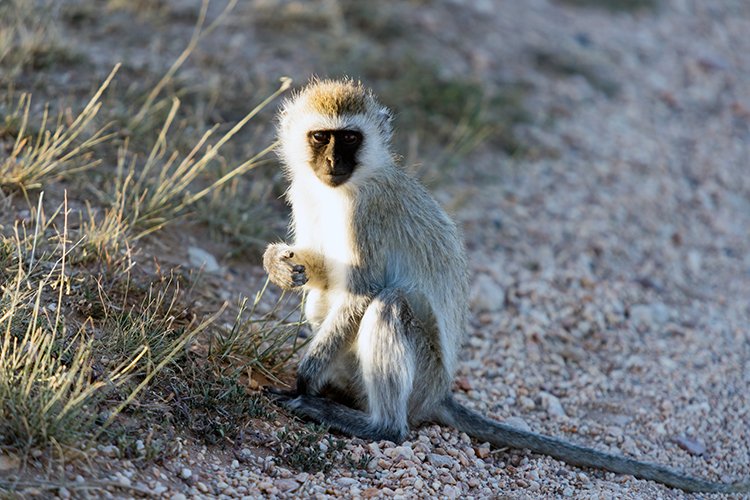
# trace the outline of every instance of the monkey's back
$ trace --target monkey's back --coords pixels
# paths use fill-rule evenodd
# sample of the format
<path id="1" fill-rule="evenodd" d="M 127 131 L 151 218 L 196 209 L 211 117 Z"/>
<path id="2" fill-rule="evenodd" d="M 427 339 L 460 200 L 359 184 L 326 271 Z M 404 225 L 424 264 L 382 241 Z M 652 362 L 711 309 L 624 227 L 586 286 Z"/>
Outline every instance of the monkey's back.
<path id="1" fill-rule="evenodd" d="M 398 288 L 405 291 L 418 315 L 425 325 L 434 324 L 438 331 L 426 333 L 438 335 L 441 349 L 441 361 L 448 381 L 453 376 L 465 328 L 467 312 L 467 267 L 464 248 L 457 227 L 439 204 L 419 182 L 395 166 L 378 172 L 356 189 L 352 234 L 361 253 L 358 258 L 368 276 L 362 276 L 363 283 L 373 283 L 382 288 Z M 355 264 L 353 271 L 358 272 Z"/>

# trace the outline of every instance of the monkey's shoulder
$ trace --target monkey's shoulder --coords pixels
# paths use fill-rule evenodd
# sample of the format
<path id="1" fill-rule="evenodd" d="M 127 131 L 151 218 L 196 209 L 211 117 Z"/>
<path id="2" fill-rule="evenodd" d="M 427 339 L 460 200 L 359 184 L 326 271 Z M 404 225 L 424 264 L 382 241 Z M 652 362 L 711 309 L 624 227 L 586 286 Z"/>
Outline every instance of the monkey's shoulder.
<path id="1" fill-rule="evenodd" d="M 369 263 L 375 275 L 382 276 L 386 283 L 406 283 L 420 288 L 440 276 L 440 280 L 451 283 L 452 288 L 461 288 L 466 265 L 465 252 L 457 227 L 435 199 L 414 179 L 405 174 L 391 176 L 368 184 L 368 190 L 356 198 L 355 211 L 352 221 L 355 247 L 359 249 L 361 260 Z"/>

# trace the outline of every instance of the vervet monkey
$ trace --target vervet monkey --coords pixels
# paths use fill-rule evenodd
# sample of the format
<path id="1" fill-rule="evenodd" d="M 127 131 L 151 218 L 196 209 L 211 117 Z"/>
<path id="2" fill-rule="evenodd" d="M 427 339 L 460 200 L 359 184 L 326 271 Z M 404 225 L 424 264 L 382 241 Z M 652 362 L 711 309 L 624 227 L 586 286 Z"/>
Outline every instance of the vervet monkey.
<path id="1" fill-rule="evenodd" d="M 305 314 L 315 334 L 299 365 L 296 391 L 275 395 L 287 408 L 340 432 L 369 440 L 404 441 L 410 428 L 428 422 L 449 425 L 495 447 L 514 447 L 548 455 L 574 465 L 598 468 L 651 480 L 689 491 L 722 492 L 748 491 L 748 484 L 718 484 L 680 474 L 662 466 L 606 453 L 493 421 L 465 407 L 453 399 L 450 390 L 467 321 L 468 274 L 464 248 L 455 224 L 421 185 L 397 166 L 390 149 L 391 113 L 357 81 L 314 81 L 282 106 L 279 119 L 280 152 L 290 184 L 286 197 L 292 208 L 291 227 L 295 244 L 270 244 L 262 261 L 271 281 L 283 288 L 307 291 Z"/>

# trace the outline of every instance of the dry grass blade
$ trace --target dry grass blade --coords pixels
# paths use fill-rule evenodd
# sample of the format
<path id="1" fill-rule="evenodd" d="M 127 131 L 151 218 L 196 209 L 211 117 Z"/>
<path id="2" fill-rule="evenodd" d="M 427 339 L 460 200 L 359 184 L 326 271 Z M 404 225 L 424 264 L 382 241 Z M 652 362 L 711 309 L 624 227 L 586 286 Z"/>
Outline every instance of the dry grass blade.
<path id="1" fill-rule="evenodd" d="M 8 154 L 0 163 L 0 188 L 16 188 L 26 190 L 41 187 L 43 181 L 56 178 L 96 166 L 101 161 L 88 159 L 85 154 L 95 146 L 109 139 L 113 135 L 105 133 L 109 127 L 105 126 L 87 134 L 101 107 L 101 96 L 111 82 L 119 68 L 119 63 L 111 72 L 78 116 L 69 124 L 65 124 L 63 114 L 58 115 L 54 128 L 50 128 L 49 111 L 46 107 L 36 137 L 27 133 L 29 126 L 31 96 L 27 94 L 22 95 L 15 110 L 9 119 L 16 120 L 21 124 Z"/>
<path id="2" fill-rule="evenodd" d="M 25 256 L 29 243 L 22 238 L 17 227 L 15 233 L 15 273 L 0 290 L 0 328 L 2 339 L 0 350 L 0 448 L 9 448 L 26 453 L 31 449 L 76 445 L 93 424 L 95 413 L 86 411 L 85 407 L 97 401 L 107 388 L 119 384 L 127 377 L 131 363 L 121 365 L 108 373 L 106 377 L 95 380 L 91 373 L 92 341 L 83 325 L 71 335 L 61 318 L 64 291 L 68 285 L 66 266 L 67 257 L 71 250 L 67 243 L 67 218 L 62 235 L 57 235 L 59 258 L 40 279 L 32 271 L 33 263 L 26 263 Z M 39 232 L 35 230 L 32 248 L 36 249 Z"/>
<path id="3" fill-rule="evenodd" d="M 215 336 L 211 346 L 211 354 L 219 360 L 220 364 L 227 363 L 241 371 L 257 371 L 277 383 L 282 383 L 277 377 L 297 351 L 306 345 L 306 341 L 300 341 L 300 330 L 304 324 L 303 315 L 303 303 L 288 311 L 284 312 L 285 298 L 284 294 L 275 303 L 271 310 L 261 315 L 257 309 L 268 287 L 268 280 L 249 306 L 247 297 L 241 301 L 234 323 L 229 330 Z"/>
<path id="4" fill-rule="evenodd" d="M 113 205 L 104 217 L 112 219 L 108 225 L 124 219 L 125 225 L 133 230 L 133 238 L 137 239 L 160 229 L 180 215 L 189 207 L 229 181 L 259 165 L 263 157 L 272 151 L 276 144 L 270 145 L 246 161 L 235 167 L 219 179 L 194 194 L 189 194 L 188 189 L 218 155 L 221 148 L 255 116 L 274 99 L 289 88 L 292 80 L 283 78 L 278 89 L 256 106 L 228 131 L 202 153 L 201 151 L 217 128 L 216 126 L 207 131 L 187 155 L 178 162 L 178 152 L 167 153 L 167 136 L 179 106 L 179 100 L 175 99 L 157 138 L 140 172 L 136 171 L 136 158 L 129 159 L 124 149 L 119 156 L 117 180 L 114 187 Z"/>

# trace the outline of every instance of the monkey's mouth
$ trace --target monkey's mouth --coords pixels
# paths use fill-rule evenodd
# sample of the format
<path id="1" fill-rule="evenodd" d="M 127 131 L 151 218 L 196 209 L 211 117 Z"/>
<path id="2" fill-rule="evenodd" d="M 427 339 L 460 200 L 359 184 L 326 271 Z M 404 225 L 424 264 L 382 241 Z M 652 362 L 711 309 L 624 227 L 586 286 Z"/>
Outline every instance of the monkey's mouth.
<path id="1" fill-rule="evenodd" d="M 337 186 L 343 183 L 351 177 L 351 172 L 346 172 L 338 173 L 330 172 L 326 174 L 328 183 L 333 186 Z"/>

